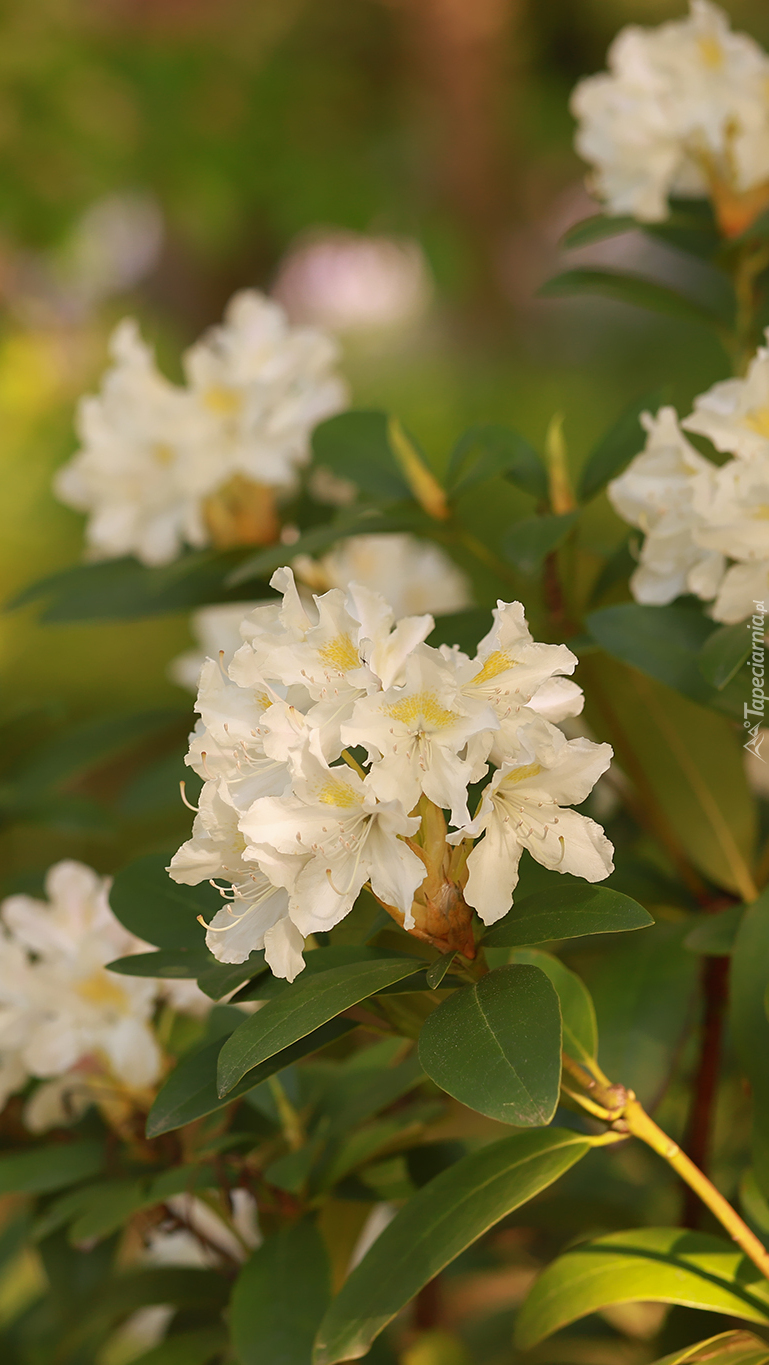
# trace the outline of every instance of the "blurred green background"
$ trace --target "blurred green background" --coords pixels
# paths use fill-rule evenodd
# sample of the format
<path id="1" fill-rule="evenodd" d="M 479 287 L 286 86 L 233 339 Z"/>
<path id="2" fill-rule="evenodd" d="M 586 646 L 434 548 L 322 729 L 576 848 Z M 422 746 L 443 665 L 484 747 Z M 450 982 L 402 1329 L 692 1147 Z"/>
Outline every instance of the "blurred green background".
<path id="1" fill-rule="evenodd" d="M 657 23 L 683 8 L 656 0 L 204 0 L 5 0 L 0 12 L 0 433 L 3 473 L 0 507 L 0 568 L 4 601 L 28 582 L 81 557 L 82 521 L 52 499 L 50 474 L 76 447 L 72 416 L 78 396 L 98 384 L 110 327 L 127 312 L 136 314 L 170 376 L 178 376 L 180 351 L 219 316 L 234 289 L 247 286 L 276 291 L 299 321 L 308 314 L 336 327 L 335 295 L 358 299 L 339 332 L 355 404 L 392 408 L 408 423 L 439 468 L 454 440 L 473 419 L 505 421 L 540 445 L 552 414 L 561 411 L 574 466 L 627 402 L 661 385 L 680 406 L 727 370 L 717 345 L 686 325 L 602 301 L 539 302 L 535 291 L 558 265 L 558 240 L 568 225 L 595 210 L 582 186 L 583 169 L 573 151 L 568 96 L 577 79 L 604 66 L 607 44 L 627 21 Z M 69 721 L 171 704 L 186 724 L 190 698 L 166 679 L 166 664 L 190 641 L 185 617 L 90 626 L 40 626 L 34 608 L 0 615 L 3 715 L 12 715 L 16 700 L 57 705 Z M 365 311 L 373 293 L 407 287 L 358 276 L 355 253 L 341 251 L 331 276 L 307 271 L 307 252 L 339 233 L 407 239 L 419 268 L 419 296 L 386 326 Z M 735 24 L 769 45 L 769 12 L 761 0 L 736 0 L 726 6 Z M 620 536 L 606 503 L 591 514 L 598 549 Z M 630 267 L 644 268 L 644 248 L 631 237 L 612 247 Z M 37 837 L 13 855 L 24 866 Z"/>

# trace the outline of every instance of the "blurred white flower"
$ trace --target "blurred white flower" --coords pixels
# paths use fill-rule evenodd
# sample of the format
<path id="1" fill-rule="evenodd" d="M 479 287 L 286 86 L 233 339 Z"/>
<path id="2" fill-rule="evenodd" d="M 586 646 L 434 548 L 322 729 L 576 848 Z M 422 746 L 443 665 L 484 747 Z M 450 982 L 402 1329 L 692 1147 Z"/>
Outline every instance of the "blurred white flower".
<path id="1" fill-rule="evenodd" d="M 582 707 L 582 691 L 566 677 L 578 660 L 566 647 L 533 642 L 521 604 L 499 602 L 493 625 L 473 661 L 456 648 L 433 649 L 424 643 L 434 624 L 429 614 L 398 619 L 383 597 L 358 583 L 302 601 L 290 569 L 283 568 L 270 581 L 284 601 L 256 608 L 240 625 L 244 641 L 227 668 L 209 660 L 203 669 L 197 707 L 200 713 L 187 761 L 206 778 L 191 838 L 176 854 L 168 870 L 175 880 L 190 883 L 220 877 L 225 904 L 210 924 L 207 943 L 219 960 L 238 963 L 262 946 L 274 973 L 292 980 L 302 968 L 303 937 L 332 927 L 348 914 L 365 884 L 401 925 L 430 943 L 474 954 L 469 907 L 462 897 L 468 849 L 448 846 L 485 835 L 473 863 L 476 887 L 510 811 L 518 810 L 511 867 L 476 905 L 484 919 L 509 909 L 521 847 L 527 846 L 545 865 L 597 880 L 611 871 L 610 845 L 597 825 L 562 807 L 583 800 L 608 764 L 611 750 L 583 738 L 569 742 L 547 717 L 575 716 Z M 474 826 L 468 808 L 468 787 L 488 775 L 488 757 L 499 767 Z M 544 829 L 534 810 L 552 806 L 554 818 Z M 446 809 L 458 830 L 446 840 Z"/>
<path id="2" fill-rule="evenodd" d="M 419 243 L 411 239 L 361 235 L 352 232 L 338 231 L 296 244 L 283 259 L 272 291 L 294 321 L 315 323 L 335 331 L 363 331 L 395 328 L 412 324 L 424 315 L 431 301 L 433 288 L 429 267 Z"/>
<path id="3" fill-rule="evenodd" d="M 746 459 L 769 455 L 769 348 L 761 347 L 751 362 L 745 378 L 735 378 L 716 383 L 706 393 L 694 399 L 694 411 L 681 423 L 685 429 L 708 437 L 716 449 Z"/>
<path id="4" fill-rule="evenodd" d="M 576 147 L 592 168 L 592 187 L 611 214 L 629 214 L 644 222 L 662 221 L 669 215 L 668 196 L 712 196 L 724 230 L 733 236 L 763 208 L 769 173 L 769 57 L 751 37 L 730 32 L 727 15 L 708 0 L 691 0 L 689 17 L 646 29 L 631 24 L 618 34 L 608 52 L 608 71 L 580 81 L 572 95 L 571 109 L 578 121 Z"/>
<path id="5" fill-rule="evenodd" d="M 695 498 L 695 490 L 700 489 L 700 500 L 713 485 L 717 471 L 712 463 L 700 456 L 681 431 L 674 408 L 664 406 L 654 417 L 645 412 L 640 420 L 648 435 L 644 449 L 608 487 L 608 496 L 615 509 L 624 520 L 646 533 L 639 565 L 631 577 L 630 586 L 636 601 L 656 605 L 667 604 L 683 593 L 691 592 L 708 601 L 715 596 L 727 565 L 716 547 L 701 544 L 694 536 L 702 520 Z"/>
<path id="6" fill-rule="evenodd" d="M 315 329 L 290 327 L 281 308 L 253 291 L 242 291 L 230 301 L 223 326 L 212 329 L 184 355 L 187 387 L 174 386 L 160 373 L 133 320 L 123 320 L 109 342 L 114 364 L 104 378 L 101 394 L 83 399 L 77 416 L 82 448 L 56 475 L 53 488 L 62 502 L 89 514 L 85 537 L 93 558 L 134 554 L 145 564 L 165 564 L 180 554 L 184 545 L 266 543 L 278 537 L 274 495 L 290 491 L 309 455 L 309 439 L 315 424 L 346 406 L 346 387 L 336 371 L 336 343 Z"/>
<path id="7" fill-rule="evenodd" d="M 198 646 L 175 657 L 168 666 L 167 672 L 170 679 L 186 689 L 196 694 L 202 668 L 207 658 L 218 659 L 223 653 L 223 662 L 226 667 L 243 641 L 240 632 L 241 621 L 261 602 L 239 602 L 219 604 L 203 607 L 190 616 L 190 629 Z"/>
<path id="8" fill-rule="evenodd" d="M 468 579 L 441 548 L 405 533 L 385 533 L 351 537 L 339 543 L 317 561 L 302 555 L 293 562 L 297 578 L 318 593 L 333 588 L 346 590 L 351 583 L 357 583 L 385 597 L 392 608 L 395 618 L 426 613 L 436 616 L 462 611 L 473 605 Z"/>
<path id="9" fill-rule="evenodd" d="M 734 459 L 716 471 L 713 478 L 697 483 L 694 502 L 702 520 L 694 532 L 697 543 L 734 561 L 720 583 L 712 613 L 714 619 L 726 623 L 737 623 L 752 613 L 754 601 L 765 601 L 769 592 L 769 444 L 763 453 L 754 455 L 751 459 Z"/>

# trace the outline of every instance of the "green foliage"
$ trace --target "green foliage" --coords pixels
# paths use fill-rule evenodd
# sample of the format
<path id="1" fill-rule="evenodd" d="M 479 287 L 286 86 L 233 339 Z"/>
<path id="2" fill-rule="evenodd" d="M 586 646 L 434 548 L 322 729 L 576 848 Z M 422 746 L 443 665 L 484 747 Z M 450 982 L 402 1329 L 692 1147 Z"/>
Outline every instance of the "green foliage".
<path id="1" fill-rule="evenodd" d="M 540 1276 L 521 1311 L 516 1324 L 516 1339 L 521 1349 L 529 1349 L 545 1337 L 578 1318 L 611 1305 L 634 1300 L 682 1304 L 766 1325 L 769 1321 L 769 1286 L 749 1260 L 722 1238 L 675 1228 L 643 1228 L 632 1231 L 613 1233 L 580 1246 L 555 1261 Z"/>
<path id="2" fill-rule="evenodd" d="M 504 538 L 504 554 L 523 574 L 530 576 L 539 573 L 546 558 L 565 542 L 578 520 L 579 513 L 575 511 L 559 515 L 546 515 L 527 518 L 515 524 Z"/>
<path id="3" fill-rule="evenodd" d="M 231 1304 L 231 1320 L 233 1341 L 241 1365 L 260 1365 L 268 1360 L 271 1365 L 304 1365 L 309 1360 L 316 1331 L 327 1307 L 330 1294 L 330 1272 L 326 1250 L 317 1228 L 308 1220 L 270 1236 L 244 1266 L 234 1287 Z"/>
<path id="4" fill-rule="evenodd" d="M 618 476 L 634 456 L 638 454 L 643 442 L 643 433 L 639 420 L 642 413 L 648 411 L 656 413 L 663 399 L 662 391 L 656 390 L 637 400 L 626 409 L 593 448 L 581 470 L 576 490 L 580 502 L 590 501 L 614 478 Z"/>
<path id="5" fill-rule="evenodd" d="M 732 952 L 730 979 L 730 1022 L 741 1073 L 750 1082 L 753 1112 L 753 1169 L 756 1180 L 765 1197 L 769 1197 L 769 1076 L 766 1065 L 766 1050 L 769 1045 L 769 1023 L 764 1005 L 764 998 L 768 979 L 767 964 L 769 957 L 769 891 L 764 891 L 761 897 L 745 911 L 740 921 Z"/>
<path id="6" fill-rule="evenodd" d="M 560 298 L 580 296 L 586 294 L 599 294 L 626 304 L 647 309 L 698 326 L 706 326 L 721 331 L 729 327 L 734 317 L 734 301 L 727 280 L 713 271 L 701 298 L 691 297 L 667 285 L 643 276 L 604 269 L 575 268 L 552 277 L 537 291 L 542 298 Z"/>
<path id="7" fill-rule="evenodd" d="M 0 1156 L 0 1194 L 40 1194 L 52 1192 L 97 1174 L 102 1168 L 105 1160 L 104 1153 L 99 1143 L 92 1141 L 74 1141 L 68 1143 L 42 1146 L 33 1150 Z"/>
<path id="8" fill-rule="evenodd" d="M 435 1082 L 463 1103 L 495 1119 L 520 1126 L 549 1124 L 558 1103 L 561 1066 L 561 1024 L 557 993 L 544 973 L 531 965 L 507 965 L 491 971 L 476 984 L 453 994 L 427 1019 L 420 1036 L 419 1054 L 422 1065 Z"/>
<path id="9" fill-rule="evenodd" d="M 515 947 L 595 934 L 622 932 L 646 927 L 654 922 L 650 914 L 628 896 L 609 888 L 577 882 L 559 881 L 547 889 L 523 897 L 506 916 L 485 933 L 483 941 L 487 947 Z"/>
<path id="10" fill-rule="evenodd" d="M 479 424 L 470 428 L 455 445 L 450 457 L 447 479 L 447 491 L 451 497 L 455 498 L 495 476 L 502 475 L 524 492 L 544 503 L 548 497 L 548 482 L 546 468 L 541 458 L 531 445 L 516 431 L 495 424 Z"/>

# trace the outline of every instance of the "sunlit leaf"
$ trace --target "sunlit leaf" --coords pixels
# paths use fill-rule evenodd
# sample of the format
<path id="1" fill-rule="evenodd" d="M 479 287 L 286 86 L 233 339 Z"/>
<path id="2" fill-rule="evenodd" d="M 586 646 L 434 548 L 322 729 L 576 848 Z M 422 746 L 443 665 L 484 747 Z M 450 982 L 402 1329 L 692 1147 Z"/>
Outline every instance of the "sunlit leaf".
<path id="1" fill-rule="evenodd" d="M 630 897 L 611 888 L 583 883 L 565 883 L 537 892 L 516 901 L 511 912 L 484 934 L 484 944 L 490 947 L 515 947 L 595 934 L 629 931 L 647 927 L 654 921 L 645 909 Z"/>

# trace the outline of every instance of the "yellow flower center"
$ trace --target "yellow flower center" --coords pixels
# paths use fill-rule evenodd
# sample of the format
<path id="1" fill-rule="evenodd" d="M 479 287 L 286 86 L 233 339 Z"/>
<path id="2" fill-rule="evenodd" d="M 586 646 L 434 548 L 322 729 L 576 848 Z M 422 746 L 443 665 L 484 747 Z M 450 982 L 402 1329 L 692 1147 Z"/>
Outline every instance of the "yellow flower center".
<path id="1" fill-rule="evenodd" d="M 745 414 L 744 421 L 745 425 L 762 436 L 769 438 L 769 405 L 765 405 L 751 410 Z"/>
<path id="2" fill-rule="evenodd" d="M 472 684 L 477 686 L 490 680 L 515 665 L 516 661 L 512 658 L 508 652 L 501 650 L 496 650 L 489 655 L 479 672 L 472 680 Z"/>
<path id="3" fill-rule="evenodd" d="M 714 36 L 707 35 L 700 38 L 698 44 L 701 58 L 704 65 L 714 70 L 720 68 L 724 61 L 724 52 L 722 46 Z"/>
<path id="4" fill-rule="evenodd" d="M 204 404 L 210 411 L 223 416 L 232 416 L 239 412 L 242 407 L 243 401 L 242 395 L 237 391 L 222 385 L 208 388 L 203 397 Z"/>
<path id="5" fill-rule="evenodd" d="M 356 668 L 360 665 L 360 658 L 349 634 L 340 634 L 330 641 L 319 650 L 319 656 L 323 664 L 341 672 Z"/>
<path id="6" fill-rule="evenodd" d="M 103 970 L 98 970 L 90 976 L 77 983 L 76 988 L 77 993 L 88 1002 L 99 1006 L 112 1007 L 118 1009 L 125 1009 L 127 1002 L 125 991 L 109 973 Z"/>
<path id="7" fill-rule="evenodd" d="M 351 808 L 358 804 L 359 799 L 356 793 L 350 785 L 342 779 L 329 778 L 320 789 L 317 800 L 321 803 L 343 808 Z"/>
<path id="8" fill-rule="evenodd" d="M 166 443 L 157 443 L 153 446 L 152 455 L 156 462 L 162 466 L 168 466 L 172 464 L 175 458 L 175 453 L 172 447 Z"/>
<path id="9" fill-rule="evenodd" d="M 505 779 L 506 782 L 517 783 L 524 781 L 537 776 L 542 770 L 541 765 L 537 763 L 532 763 L 513 770 L 509 774 Z"/>
<path id="10" fill-rule="evenodd" d="M 452 725 L 457 719 L 457 714 L 443 707 L 434 693 L 424 692 L 416 692 L 411 695 L 391 704 L 386 708 L 390 716 L 411 728 L 417 728 L 417 722 L 421 720 L 428 728 L 441 729 Z"/>

